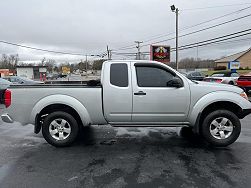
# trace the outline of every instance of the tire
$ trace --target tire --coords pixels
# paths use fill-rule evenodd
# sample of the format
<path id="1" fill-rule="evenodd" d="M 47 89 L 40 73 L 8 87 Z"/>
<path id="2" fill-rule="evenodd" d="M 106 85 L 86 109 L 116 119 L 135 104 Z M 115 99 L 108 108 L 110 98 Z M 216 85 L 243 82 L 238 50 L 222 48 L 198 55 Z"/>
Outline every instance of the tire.
<path id="1" fill-rule="evenodd" d="M 230 85 L 234 85 L 234 82 L 232 81 L 229 82 Z"/>
<path id="2" fill-rule="evenodd" d="M 245 91 L 248 96 L 249 93 L 249 89 L 246 88 Z"/>
<path id="3" fill-rule="evenodd" d="M 205 140 L 210 144 L 217 147 L 224 147 L 229 145 L 236 141 L 240 134 L 241 130 L 241 124 L 239 118 L 233 113 L 227 110 L 217 110 L 208 114 L 204 120 L 201 129 L 201 133 Z"/>
<path id="4" fill-rule="evenodd" d="M 42 132 L 43 136 L 48 143 L 56 147 L 63 147 L 70 146 L 76 139 L 78 135 L 79 129 L 77 122 L 73 116 L 65 112 L 59 111 L 50 114 L 46 117 L 42 126 Z"/>
<path id="5" fill-rule="evenodd" d="M 190 138 L 194 136 L 195 135 L 193 131 L 193 128 L 191 127 L 182 127 L 180 131 L 180 136 L 182 136 L 184 138 Z"/>

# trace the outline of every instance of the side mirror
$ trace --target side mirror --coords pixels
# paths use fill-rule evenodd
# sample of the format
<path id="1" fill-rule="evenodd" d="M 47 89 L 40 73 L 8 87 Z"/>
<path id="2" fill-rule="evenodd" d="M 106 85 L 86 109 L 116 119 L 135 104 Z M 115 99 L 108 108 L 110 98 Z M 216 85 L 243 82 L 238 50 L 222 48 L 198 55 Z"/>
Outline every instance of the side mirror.
<path id="1" fill-rule="evenodd" d="M 176 78 L 174 77 L 173 79 L 167 82 L 167 87 L 174 87 L 179 88 L 183 87 L 183 85 L 182 81 L 178 78 Z"/>

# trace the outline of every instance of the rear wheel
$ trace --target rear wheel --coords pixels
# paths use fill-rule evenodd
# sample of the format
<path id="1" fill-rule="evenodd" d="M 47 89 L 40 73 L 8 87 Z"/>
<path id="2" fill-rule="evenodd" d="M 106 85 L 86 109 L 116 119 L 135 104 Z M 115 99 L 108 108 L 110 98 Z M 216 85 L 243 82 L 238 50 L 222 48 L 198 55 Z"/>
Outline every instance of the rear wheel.
<path id="1" fill-rule="evenodd" d="M 227 110 L 216 110 L 216 111 L 209 113 L 204 120 L 201 131 L 202 135 L 211 145 L 221 147 L 227 146 L 231 144 L 236 141 L 240 134 L 241 128 L 241 124 L 239 118 L 233 113 Z"/>
<path id="2" fill-rule="evenodd" d="M 234 85 L 234 82 L 232 81 L 229 82 L 230 85 Z"/>
<path id="3" fill-rule="evenodd" d="M 42 133 L 46 141 L 50 144 L 57 147 L 63 147 L 71 145 L 76 139 L 79 131 L 79 128 L 77 122 L 72 115 L 69 114 L 65 112 L 57 111 L 59 112 L 54 112 L 50 114 L 46 117 L 42 126 Z"/>

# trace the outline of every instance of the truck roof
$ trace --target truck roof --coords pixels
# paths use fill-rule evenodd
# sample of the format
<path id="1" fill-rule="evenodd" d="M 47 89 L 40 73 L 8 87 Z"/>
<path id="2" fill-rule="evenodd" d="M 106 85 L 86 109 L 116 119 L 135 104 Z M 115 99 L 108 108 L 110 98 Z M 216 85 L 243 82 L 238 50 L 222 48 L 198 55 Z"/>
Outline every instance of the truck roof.
<path id="1" fill-rule="evenodd" d="M 119 63 L 124 62 L 132 62 L 147 63 L 159 63 L 161 62 L 146 60 L 108 60 L 104 62 L 108 62 Z"/>

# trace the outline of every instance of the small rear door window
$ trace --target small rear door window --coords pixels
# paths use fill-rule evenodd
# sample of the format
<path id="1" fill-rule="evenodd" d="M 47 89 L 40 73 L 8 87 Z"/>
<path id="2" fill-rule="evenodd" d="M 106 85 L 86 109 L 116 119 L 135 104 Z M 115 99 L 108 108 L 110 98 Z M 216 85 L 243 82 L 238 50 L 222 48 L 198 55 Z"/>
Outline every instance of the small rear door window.
<path id="1" fill-rule="evenodd" d="M 117 64 L 112 64 L 110 68 L 110 83 L 113 85 L 120 87 L 128 87 L 128 68 L 127 64 L 123 63 L 117 63 L 119 64 L 115 63 Z"/>

